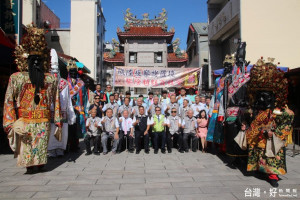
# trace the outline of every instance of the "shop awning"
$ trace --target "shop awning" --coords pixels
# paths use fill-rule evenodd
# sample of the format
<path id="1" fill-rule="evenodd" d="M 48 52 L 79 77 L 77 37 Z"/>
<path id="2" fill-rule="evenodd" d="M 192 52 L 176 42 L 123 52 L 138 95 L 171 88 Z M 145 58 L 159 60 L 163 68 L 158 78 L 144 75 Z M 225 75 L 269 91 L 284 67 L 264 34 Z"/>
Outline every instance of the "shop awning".
<path id="1" fill-rule="evenodd" d="M 0 28 L 0 64 L 3 65 L 7 64 L 9 65 L 13 63 L 14 63 L 13 52 L 14 54 L 15 44 L 11 40 L 10 38 L 6 36 L 5 32 Z"/>
<path id="2" fill-rule="evenodd" d="M 11 49 L 15 49 L 15 44 L 11 40 L 10 38 L 6 36 L 5 32 L 0 28 L 0 45 L 2 45 Z"/>
<path id="3" fill-rule="evenodd" d="M 216 76 L 221 76 L 223 74 L 224 70 L 224 68 L 216 70 L 213 71 L 215 77 Z M 276 67 L 286 73 L 287 71 L 288 73 L 289 69 L 288 67 L 284 67 L 278 66 Z M 251 72 L 250 71 L 253 66 L 254 65 L 248 65 L 247 68 L 247 72 Z"/>

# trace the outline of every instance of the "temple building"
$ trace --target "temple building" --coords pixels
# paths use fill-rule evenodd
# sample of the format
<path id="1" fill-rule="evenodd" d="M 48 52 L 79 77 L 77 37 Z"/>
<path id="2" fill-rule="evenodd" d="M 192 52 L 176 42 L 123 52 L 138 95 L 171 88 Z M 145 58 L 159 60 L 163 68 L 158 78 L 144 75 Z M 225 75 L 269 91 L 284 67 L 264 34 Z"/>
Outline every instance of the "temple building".
<path id="1" fill-rule="evenodd" d="M 143 18 L 139 19 L 131 13 L 129 7 L 124 15 L 125 22 L 124 29 L 118 28 L 117 33 L 119 41 L 113 39 L 110 45 L 106 44 L 106 49 L 104 55 L 104 68 L 105 70 L 102 74 L 102 84 L 113 84 L 113 76 L 114 66 L 146 67 L 154 67 L 175 68 L 186 67 L 188 57 L 186 53 L 180 50 L 179 46 L 180 42 L 179 39 L 173 40 L 175 32 L 174 28 L 169 29 L 166 23 L 167 19 L 167 13 L 165 9 L 156 17 L 153 19 L 149 19 L 149 14 L 147 13 L 143 14 Z M 128 90 L 132 91 L 132 94 L 147 94 L 150 88 L 132 88 L 125 87 L 121 88 L 115 88 L 115 91 L 123 92 Z M 163 88 L 152 89 L 159 91 Z"/>

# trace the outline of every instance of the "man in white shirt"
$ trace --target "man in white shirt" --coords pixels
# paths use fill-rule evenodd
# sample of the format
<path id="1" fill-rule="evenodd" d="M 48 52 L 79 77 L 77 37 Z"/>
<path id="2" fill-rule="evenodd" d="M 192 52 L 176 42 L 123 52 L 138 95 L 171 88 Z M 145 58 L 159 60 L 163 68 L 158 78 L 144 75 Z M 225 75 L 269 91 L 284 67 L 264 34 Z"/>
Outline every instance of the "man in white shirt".
<path id="1" fill-rule="evenodd" d="M 167 95 L 168 95 L 168 92 L 165 90 L 162 91 L 162 96 L 160 100 L 160 104 L 161 103 L 163 107 L 165 107 L 171 102 Z"/>
<path id="2" fill-rule="evenodd" d="M 195 104 L 192 104 L 191 108 L 193 109 L 194 117 L 196 117 L 199 113 L 201 110 L 205 110 L 206 112 L 207 113 L 208 113 L 208 109 L 206 104 L 205 103 L 201 103 L 200 101 L 200 97 L 198 96 L 196 96 L 195 99 Z"/>
<path id="3" fill-rule="evenodd" d="M 129 117 L 129 112 L 126 110 L 123 111 L 123 116 L 119 118 L 120 127 L 119 140 L 119 145 L 117 151 L 117 153 L 120 153 L 122 151 L 123 147 L 124 139 L 126 139 L 129 144 L 128 146 L 128 150 L 131 154 L 132 153 L 134 152 L 133 143 L 133 122 L 132 118 Z"/>

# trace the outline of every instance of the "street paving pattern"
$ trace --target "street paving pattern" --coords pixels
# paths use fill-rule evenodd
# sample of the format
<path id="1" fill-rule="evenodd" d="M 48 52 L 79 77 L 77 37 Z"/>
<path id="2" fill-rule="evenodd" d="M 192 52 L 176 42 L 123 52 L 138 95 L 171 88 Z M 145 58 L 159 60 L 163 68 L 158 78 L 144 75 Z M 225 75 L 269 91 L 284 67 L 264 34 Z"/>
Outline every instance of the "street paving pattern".
<path id="1" fill-rule="evenodd" d="M 247 173 L 242 170 L 229 168 L 224 161 L 222 156 L 214 155 L 209 153 L 195 152 L 186 153 L 182 154 L 174 150 L 172 154 L 153 154 L 153 149 L 149 154 L 145 154 L 142 150 L 139 155 L 126 152 L 116 155 L 108 154 L 99 156 L 95 155 L 85 156 L 83 152 L 76 154 L 68 154 L 63 158 L 58 158 L 54 160 L 50 160 L 46 166 L 47 172 L 30 175 L 24 175 L 25 169 L 16 167 L 16 159 L 13 159 L 13 155 L 0 155 L 0 199 L 53 199 L 57 200 L 74 199 L 83 200 L 87 199 L 124 200 L 191 200 L 189 199 L 202 200 L 220 199 L 224 200 L 245 199 L 300 199 L 300 155 L 293 157 L 287 155 L 287 164 L 288 172 L 285 176 L 280 176 L 279 187 L 275 190 L 264 180 L 252 174 Z M 284 197 L 278 195 L 291 195 Z M 70 159 L 75 161 L 68 162 Z"/>

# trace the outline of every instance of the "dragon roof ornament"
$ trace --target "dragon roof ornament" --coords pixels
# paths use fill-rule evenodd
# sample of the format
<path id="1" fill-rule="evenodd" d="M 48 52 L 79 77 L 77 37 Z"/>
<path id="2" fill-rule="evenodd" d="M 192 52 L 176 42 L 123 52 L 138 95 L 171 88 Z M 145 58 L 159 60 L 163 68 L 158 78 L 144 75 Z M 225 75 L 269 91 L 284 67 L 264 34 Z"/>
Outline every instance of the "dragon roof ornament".
<path id="1" fill-rule="evenodd" d="M 137 19 L 137 17 L 133 15 L 130 11 L 130 8 L 128 8 L 127 7 L 126 12 L 124 15 L 125 24 L 124 26 L 124 30 L 127 31 L 131 28 L 129 27 L 161 27 L 166 32 L 168 27 L 166 23 L 167 19 L 167 13 L 165 9 L 163 8 L 161 13 L 159 13 L 159 16 L 152 19 L 149 18 L 149 13 L 145 13 L 141 16 L 143 16 L 143 19 Z"/>

